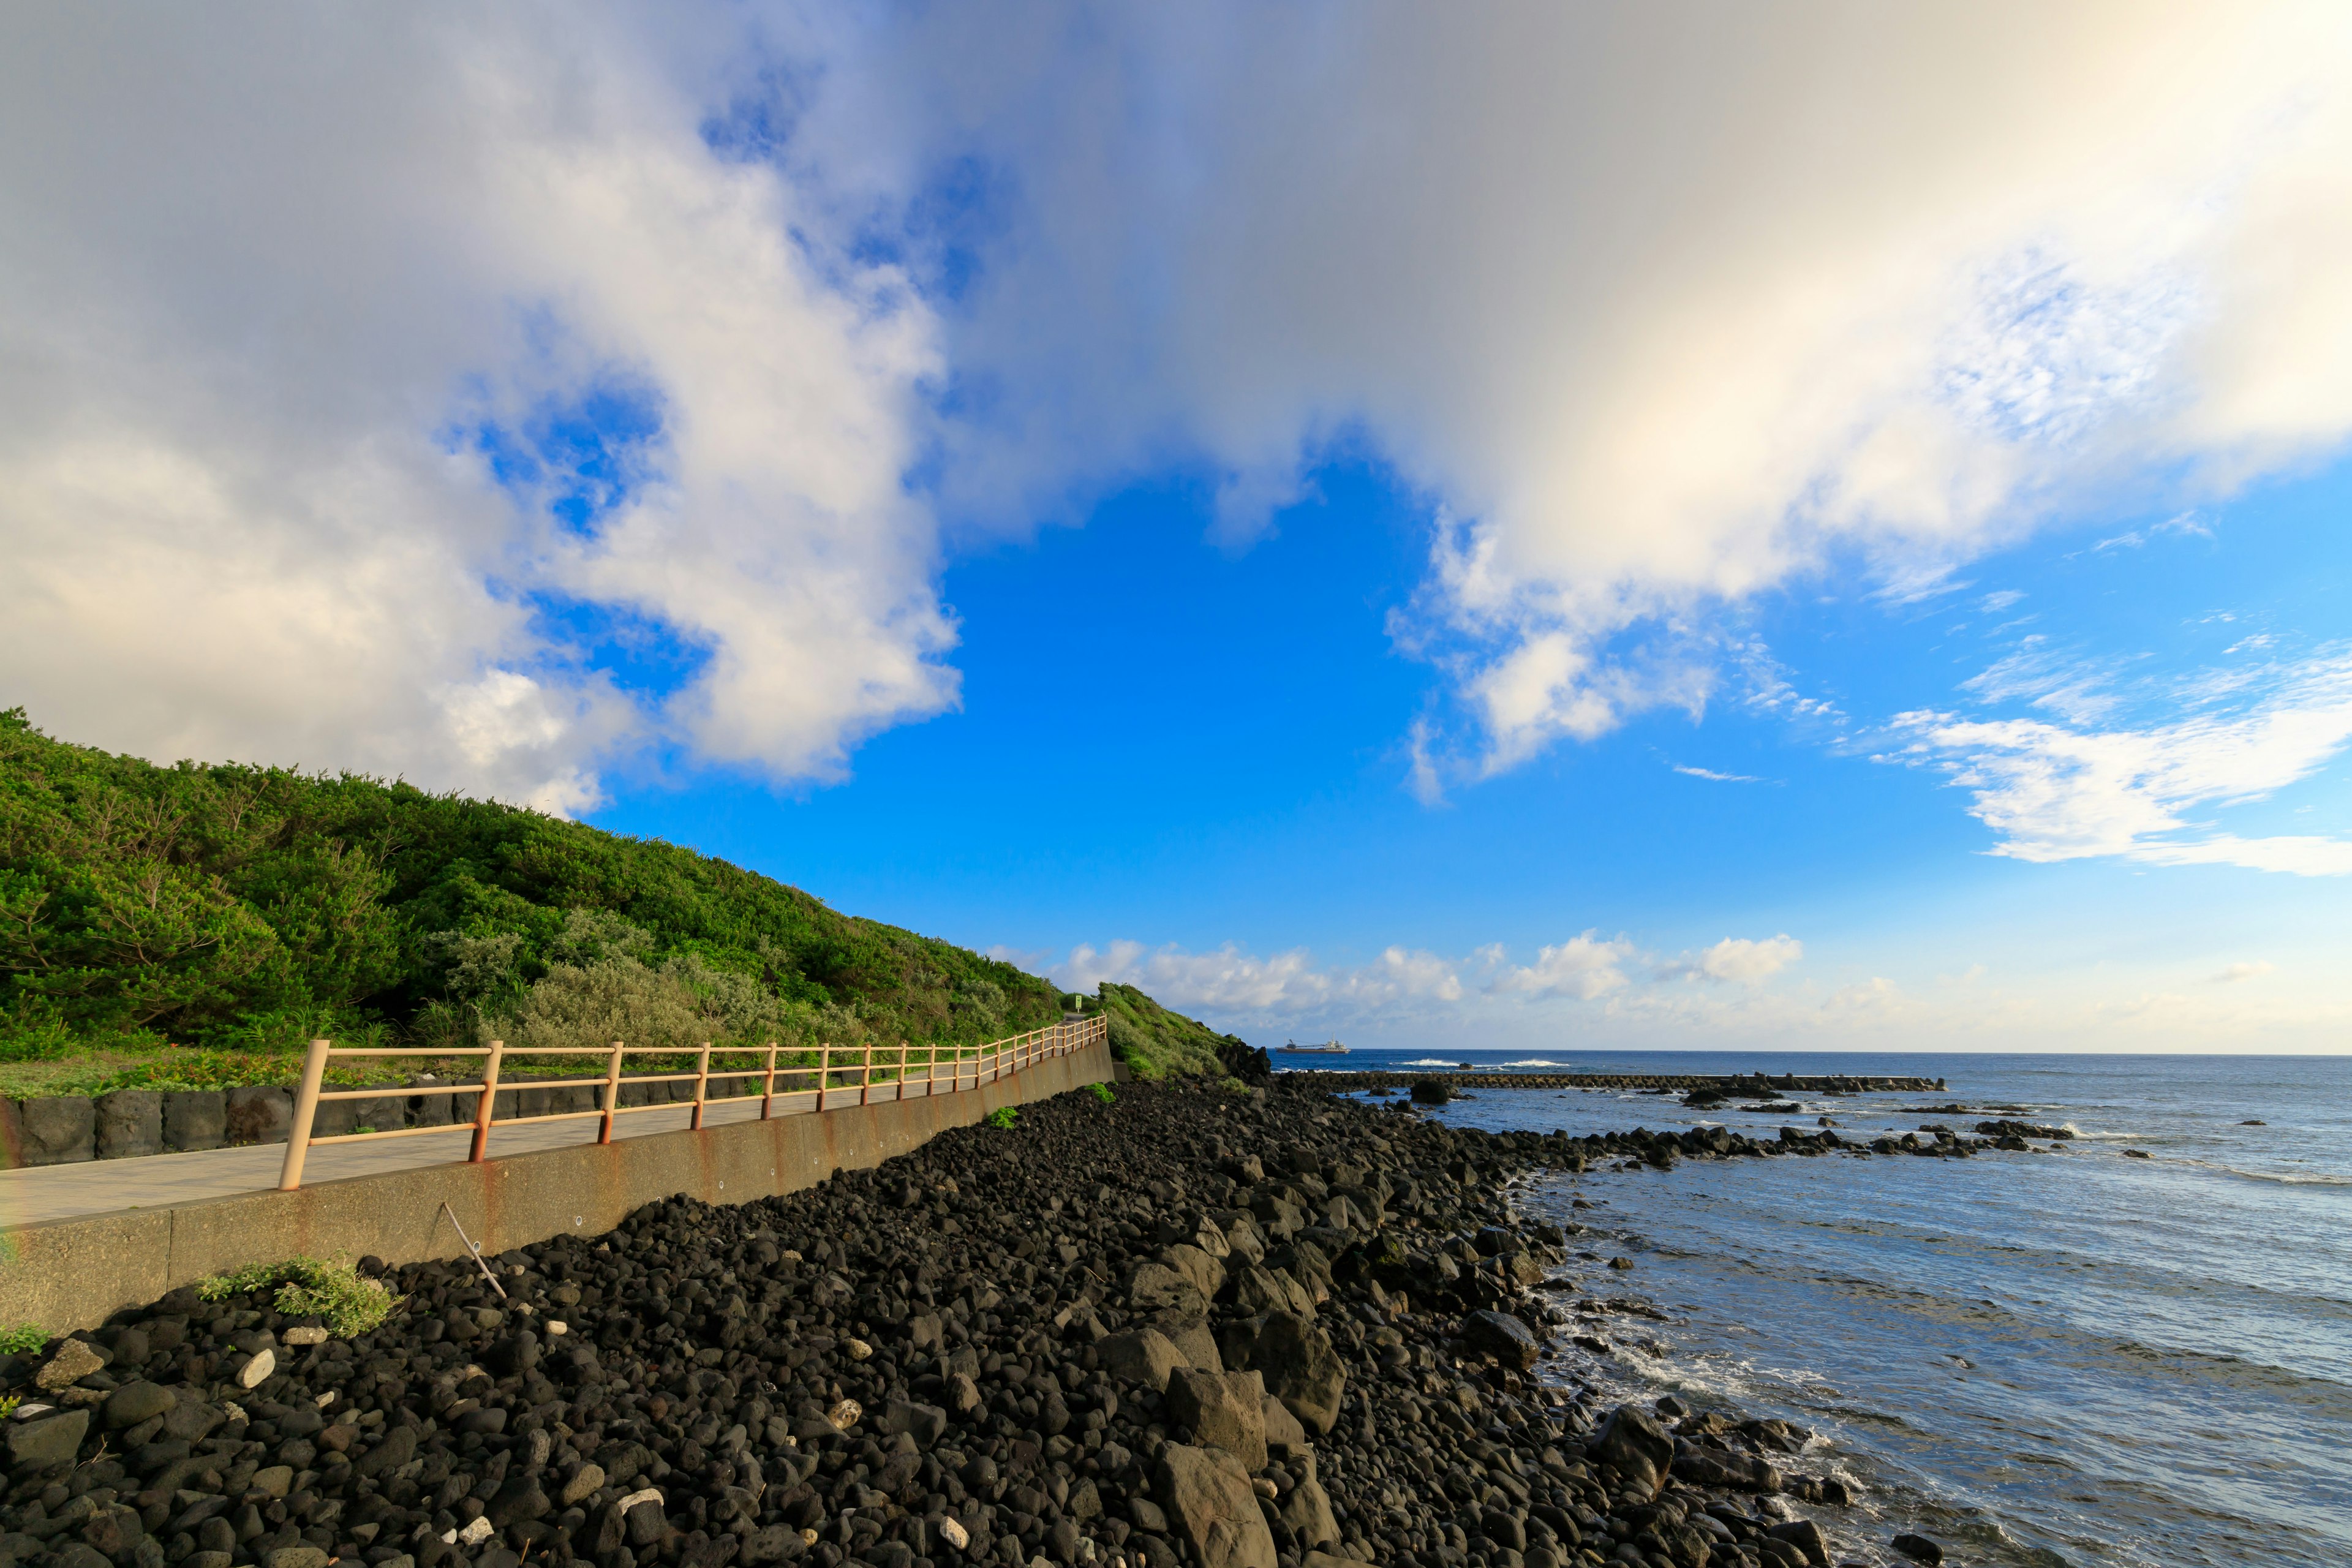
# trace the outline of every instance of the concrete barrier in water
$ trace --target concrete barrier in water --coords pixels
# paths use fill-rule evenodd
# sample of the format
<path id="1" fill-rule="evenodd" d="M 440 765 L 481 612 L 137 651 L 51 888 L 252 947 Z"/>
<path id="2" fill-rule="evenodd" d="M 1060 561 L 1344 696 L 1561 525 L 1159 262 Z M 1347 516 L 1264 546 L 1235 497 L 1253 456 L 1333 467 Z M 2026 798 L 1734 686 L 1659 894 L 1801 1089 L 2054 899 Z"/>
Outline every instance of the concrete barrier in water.
<path id="1" fill-rule="evenodd" d="M 446 1202 L 487 1257 L 562 1234 L 602 1235 L 644 1205 L 679 1195 L 728 1205 L 806 1189 L 839 1170 L 872 1167 L 950 1128 L 973 1124 L 1001 1107 L 1021 1105 L 1115 1078 L 1108 1048 L 1099 1044 L 1040 1062 L 976 1089 L 769 1120 L 732 1121 L 710 1127 L 321 1182 L 293 1191 L 260 1191 L 180 1205 L 55 1220 L 0 1230 L 0 1323 L 33 1322 L 55 1335 L 98 1325 L 120 1309 L 152 1302 L 174 1288 L 250 1265 L 304 1256 L 376 1256 L 393 1264 L 465 1256 L 466 1248 L 439 1209 Z"/>

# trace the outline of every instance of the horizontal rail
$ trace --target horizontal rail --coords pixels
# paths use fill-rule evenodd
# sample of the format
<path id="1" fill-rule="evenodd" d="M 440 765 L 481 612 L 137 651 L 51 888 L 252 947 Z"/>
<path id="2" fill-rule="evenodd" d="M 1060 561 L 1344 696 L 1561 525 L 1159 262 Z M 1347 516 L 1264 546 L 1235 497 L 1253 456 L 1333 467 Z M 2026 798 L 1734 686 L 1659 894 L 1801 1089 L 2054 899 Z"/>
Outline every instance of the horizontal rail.
<path id="1" fill-rule="evenodd" d="M 700 1130 L 709 1106 L 761 1102 L 761 1119 L 824 1110 L 831 1105 L 876 1103 L 877 1089 L 887 1084 L 890 1101 L 949 1092 L 981 1087 L 1045 1059 L 1067 1055 L 1108 1039 L 1107 1019 L 1097 1015 L 974 1047 L 898 1044 L 894 1051 L 825 1043 L 786 1049 L 778 1043 L 716 1052 L 724 1058 L 764 1058 L 759 1067 L 712 1066 L 713 1047 L 631 1047 L 617 1041 L 597 1052 L 572 1047 L 508 1047 L 501 1040 L 482 1047 L 338 1047 L 323 1038 L 311 1041 L 293 1112 L 279 1188 L 299 1189 L 308 1149 L 314 1145 L 471 1131 L 470 1163 L 486 1159 L 490 1132 L 499 1127 L 598 1119 L 600 1144 L 611 1142 L 618 1118 L 635 1112 L 689 1108 L 688 1127 Z M 314 1131 L 320 1103 L 462 1095 L 477 1096 L 472 1121 L 322 1134 Z M 404 1056 L 485 1058 L 479 1081 L 328 1089 L 324 1075 L 336 1058 L 375 1058 Z M 602 1089 L 599 1109 L 499 1118 L 495 1110 L 501 1091 Z M 509 1056 L 605 1057 L 602 1078 L 526 1079 L 501 1083 L 501 1067 Z M 625 1087 L 694 1082 L 692 1100 L 620 1104 Z M 623 1075 L 624 1058 L 666 1055 L 696 1057 L 692 1071 Z M 753 1092 L 712 1095 L 712 1080 L 761 1080 Z M 778 1077 L 815 1080 L 778 1087 Z"/>

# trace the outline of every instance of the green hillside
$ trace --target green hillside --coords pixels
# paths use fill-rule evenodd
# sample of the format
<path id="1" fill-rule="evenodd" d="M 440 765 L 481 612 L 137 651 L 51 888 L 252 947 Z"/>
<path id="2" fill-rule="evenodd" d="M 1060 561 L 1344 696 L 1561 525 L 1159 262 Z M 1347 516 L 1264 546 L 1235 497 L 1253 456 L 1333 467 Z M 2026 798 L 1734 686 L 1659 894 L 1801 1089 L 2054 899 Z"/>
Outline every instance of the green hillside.
<path id="1" fill-rule="evenodd" d="M 845 1042 L 977 1043 L 1052 1022 L 1061 1010 L 1051 983 L 961 948 L 833 910 L 794 888 L 665 842 L 627 838 L 532 812 L 352 775 L 327 776 L 238 764 L 154 764 L 48 739 L 16 709 L 0 714 L 0 1063 L 106 1063 L 111 1081 L 217 1081 L 321 1035 L 345 1044 L 468 1045 L 496 1031 L 511 1044 Z M 86 1072 L 34 1075 L 86 1089 Z"/>

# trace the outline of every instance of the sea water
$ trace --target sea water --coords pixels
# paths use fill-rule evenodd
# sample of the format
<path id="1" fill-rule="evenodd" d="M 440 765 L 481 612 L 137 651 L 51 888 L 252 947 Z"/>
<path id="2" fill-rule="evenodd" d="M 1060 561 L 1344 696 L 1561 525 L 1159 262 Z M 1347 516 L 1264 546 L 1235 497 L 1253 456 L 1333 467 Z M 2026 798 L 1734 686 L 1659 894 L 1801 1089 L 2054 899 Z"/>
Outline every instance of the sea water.
<path id="1" fill-rule="evenodd" d="M 1358 1051 L 1347 1070 L 1475 1063 L 1481 1070 L 1903 1075 L 1946 1079 L 1943 1093 L 1792 1096 L 1799 1112 L 1697 1111 L 1667 1098 L 1621 1091 L 1483 1089 L 1433 1114 L 1461 1126 L 1582 1132 L 1721 1124 L 1770 1139 L 1783 1123 L 1814 1131 L 1824 1116 L 1853 1141 L 1937 1123 L 1960 1133 L 1996 1117 L 2074 1129 L 2067 1153 L 1986 1152 L 1966 1160 L 1902 1156 L 1743 1159 L 1540 1180 L 1522 1192 L 1531 1213 L 1592 1227 L 1570 1245 L 1585 1296 L 1654 1304 L 1668 1321 L 1611 1312 L 1583 1320 L 1612 1349 L 1571 1355 L 1571 1373 L 1629 1399 L 1675 1394 L 1691 1405 L 1797 1421 L 1816 1441 L 1783 1468 L 1859 1480 L 1858 1507 L 1811 1509 L 1855 1561 L 1896 1562 L 1884 1543 L 1905 1529 L 1942 1540 L 1958 1563 L 2123 1565 L 2352 1564 L 2352 1063 L 2343 1058 Z M 1633 1270 L 1613 1272 L 1573 1254 L 1632 1258 Z"/>

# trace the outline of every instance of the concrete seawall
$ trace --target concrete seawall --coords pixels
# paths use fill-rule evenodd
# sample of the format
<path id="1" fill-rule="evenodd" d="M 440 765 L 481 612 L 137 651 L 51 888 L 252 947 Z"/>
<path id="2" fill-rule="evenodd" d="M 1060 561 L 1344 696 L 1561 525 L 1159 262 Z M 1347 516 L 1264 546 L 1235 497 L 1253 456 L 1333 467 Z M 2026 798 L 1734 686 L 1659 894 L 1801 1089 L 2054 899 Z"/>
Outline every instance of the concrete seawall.
<path id="1" fill-rule="evenodd" d="M 979 1089 L 593 1144 L 586 1143 L 468 1163 L 439 1164 L 150 1209 L 133 1209 L 28 1225 L 0 1231 L 0 1323 L 33 1322 L 53 1334 L 95 1326 L 119 1309 L 151 1302 L 175 1288 L 249 1265 L 304 1255 L 377 1256 L 393 1264 L 465 1256 L 464 1245 L 438 1209 L 446 1202 L 487 1256 L 567 1233 L 601 1235 L 644 1204 L 683 1194 L 716 1204 L 746 1202 L 814 1186 L 839 1169 L 868 1167 L 919 1146 L 940 1131 L 978 1122 L 990 1112 L 1115 1078 L 1108 1047 L 1098 1045 L 1043 1061 Z"/>

